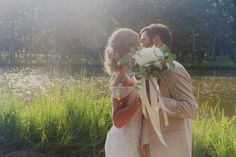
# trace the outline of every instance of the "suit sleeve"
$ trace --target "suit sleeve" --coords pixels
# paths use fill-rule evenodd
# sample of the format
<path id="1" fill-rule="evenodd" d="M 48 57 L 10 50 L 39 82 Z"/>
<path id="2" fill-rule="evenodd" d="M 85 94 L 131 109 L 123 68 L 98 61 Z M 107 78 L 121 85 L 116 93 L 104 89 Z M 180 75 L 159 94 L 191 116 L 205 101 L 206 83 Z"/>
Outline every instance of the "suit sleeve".
<path id="1" fill-rule="evenodd" d="M 163 97 L 161 97 L 165 106 L 166 107 L 168 116 L 173 117 L 180 118 L 195 119 L 199 112 L 199 109 L 192 91 L 192 81 L 190 76 L 186 70 L 182 67 L 176 67 L 176 69 L 169 72 L 166 76 L 168 82 L 169 90 L 171 94 L 171 98 L 162 96 Z"/>

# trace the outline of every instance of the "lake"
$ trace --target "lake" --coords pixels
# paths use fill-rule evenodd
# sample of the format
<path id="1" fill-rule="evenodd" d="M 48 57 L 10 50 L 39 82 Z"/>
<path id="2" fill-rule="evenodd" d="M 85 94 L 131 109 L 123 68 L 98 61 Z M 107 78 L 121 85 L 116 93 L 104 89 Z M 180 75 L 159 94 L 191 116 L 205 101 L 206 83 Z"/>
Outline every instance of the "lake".
<path id="1" fill-rule="evenodd" d="M 219 105 L 221 109 L 225 109 L 225 115 L 233 116 L 236 104 L 236 70 L 219 70 L 221 69 L 207 70 L 203 69 L 199 70 L 188 69 L 189 72 L 193 79 L 193 91 L 197 98 L 199 104 L 202 104 L 202 102 L 209 102 L 209 105 L 214 106 Z M 0 80 L 1 86 L 5 86 L 5 84 L 13 84 L 17 77 L 21 78 L 25 77 L 27 81 L 25 83 L 24 81 L 20 82 L 21 86 L 27 86 L 21 84 L 26 84 L 29 89 L 31 84 L 33 89 L 37 87 L 34 87 L 36 81 L 38 85 L 39 84 L 47 84 L 45 80 L 50 80 L 43 77 L 39 77 L 38 73 L 39 74 L 45 76 L 52 74 L 52 71 L 46 68 L 34 68 L 33 73 L 30 73 L 31 76 L 27 76 L 27 72 L 23 73 L 22 72 L 18 75 L 16 75 L 17 71 L 22 71 L 20 67 L 19 69 L 13 71 L 6 67 L 4 68 L 0 68 L 0 74 L 7 74 L 10 70 L 12 74 L 7 76 L 8 80 L 2 81 L 3 77 L 0 75 Z M 100 77 L 97 80 L 99 85 L 103 86 L 105 92 L 107 89 L 105 85 L 108 81 L 108 77 L 104 75 L 103 69 L 99 68 L 90 68 L 85 69 L 81 67 L 79 71 L 77 68 L 72 69 L 73 72 L 70 74 L 73 76 L 87 75 L 89 77 L 93 76 L 94 77 Z M 62 72 L 59 72 L 57 76 L 62 77 L 67 76 L 66 71 Z M 19 90 L 16 88 L 22 88 L 17 85 L 14 89 L 14 91 Z M 33 83 L 29 83 L 30 79 L 31 79 Z M 14 77 L 14 79 L 8 78 L 10 77 Z M 19 80 L 18 83 L 19 85 Z M 27 90 L 22 90 L 25 91 Z"/>

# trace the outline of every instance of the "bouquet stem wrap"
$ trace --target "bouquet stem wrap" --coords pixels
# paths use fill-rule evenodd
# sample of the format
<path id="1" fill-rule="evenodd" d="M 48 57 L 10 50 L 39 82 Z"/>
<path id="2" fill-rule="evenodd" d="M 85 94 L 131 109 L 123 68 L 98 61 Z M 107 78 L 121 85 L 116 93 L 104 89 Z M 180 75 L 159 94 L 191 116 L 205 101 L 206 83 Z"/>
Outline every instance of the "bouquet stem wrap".
<path id="1" fill-rule="evenodd" d="M 159 84 L 158 86 L 157 81 L 154 77 L 151 77 L 147 80 L 149 81 L 150 97 L 150 102 L 149 102 L 146 89 L 147 89 L 146 87 L 145 78 L 143 78 L 139 81 L 141 81 L 141 88 L 139 91 L 140 97 L 142 101 L 142 111 L 145 117 L 145 118 L 149 118 L 151 123 L 153 127 L 155 132 L 159 138 L 162 143 L 167 147 L 168 147 L 162 135 L 160 127 L 160 116 L 159 114 L 160 110 L 162 111 L 164 119 L 165 125 L 168 126 L 168 119 L 166 111 L 166 108 L 160 96 Z M 151 101 L 151 105 L 150 103 Z"/>

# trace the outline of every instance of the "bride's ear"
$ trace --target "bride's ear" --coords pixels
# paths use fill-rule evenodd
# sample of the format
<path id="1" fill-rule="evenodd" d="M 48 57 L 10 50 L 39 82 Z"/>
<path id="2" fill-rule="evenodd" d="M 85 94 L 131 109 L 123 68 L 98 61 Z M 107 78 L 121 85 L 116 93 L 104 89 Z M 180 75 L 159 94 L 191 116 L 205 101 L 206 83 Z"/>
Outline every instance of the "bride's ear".
<path id="1" fill-rule="evenodd" d="M 157 35 L 152 39 L 153 44 L 157 47 L 161 47 L 162 46 L 162 42 L 161 38 Z"/>

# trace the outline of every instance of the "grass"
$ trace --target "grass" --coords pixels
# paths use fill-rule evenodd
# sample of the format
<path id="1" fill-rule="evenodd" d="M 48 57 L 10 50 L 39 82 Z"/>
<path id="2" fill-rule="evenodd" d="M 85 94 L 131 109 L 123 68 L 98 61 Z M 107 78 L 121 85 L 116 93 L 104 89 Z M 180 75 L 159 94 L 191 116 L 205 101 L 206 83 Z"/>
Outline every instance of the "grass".
<path id="1" fill-rule="evenodd" d="M 3 153 L 20 150 L 30 150 L 44 152 L 56 151 L 59 154 L 63 154 L 67 156 L 91 156 L 95 157 L 104 156 L 104 144 L 107 132 L 110 128 L 112 124 L 111 119 L 111 104 L 107 84 L 107 78 L 92 77 L 88 78 L 83 77 L 78 79 L 70 78 L 62 79 L 64 78 L 45 78 L 38 75 L 38 78 L 32 77 L 28 78 L 31 74 L 28 73 L 26 83 L 22 79 L 21 73 L 19 78 L 13 74 L 10 74 L 5 78 L 7 82 L 12 82 L 6 86 L 2 86 L 0 97 L 0 149 Z M 196 91 L 196 96 L 200 104 L 201 112 L 199 117 L 193 121 L 193 157 L 232 157 L 236 156 L 236 113 L 230 117 L 226 116 L 223 111 L 219 109 L 219 104 L 214 107 L 210 107 L 207 100 L 201 100 L 201 93 Z M 26 87 L 21 84 L 27 84 L 34 79 L 43 79 L 44 81 L 37 82 L 33 80 L 38 86 L 31 89 L 32 85 Z M 18 90 L 14 89 L 16 85 Z M 47 86 L 44 88 L 41 86 Z"/>
<path id="2" fill-rule="evenodd" d="M 111 122 L 110 115 L 111 111 L 110 106 L 110 99 L 107 97 L 101 97 L 94 88 L 95 85 L 92 80 L 83 80 L 83 82 L 76 81 L 70 84 L 70 86 L 64 86 L 58 80 L 54 80 L 54 87 L 46 94 L 42 92 L 35 96 L 30 100 L 15 96 L 13 93 L 5 92 L 1 92 L 0 108 L 1 106 L 0 117 L 0 146 L 1 150 L 6 149 L 18 150 L 25 149 L 30 149 L 44 151 L 48 151 L 52 150 L 70 154 L 75 152 L 77 155 L 86 154 L 91 154 L 94 156 L 100 153 L 102 153 L 107 131 L 111 126 Z"/>
<path id="3" fill-rule="evenodd" d="M 210 107 L 206 107 L 209 105 L 206 103 L 201 105 L 201 109 L 202 113 L 201 114 L 197 119 L 193 121 L 193 157 L 235 157 L 236 155 L 236 116 L 230 117 L 224 115 L 224 111 L 220 110 L 218 105 L 214 108 Z"/>

